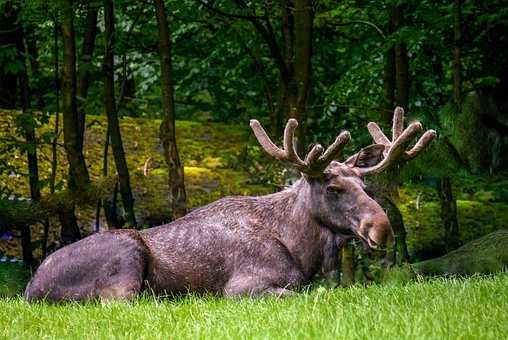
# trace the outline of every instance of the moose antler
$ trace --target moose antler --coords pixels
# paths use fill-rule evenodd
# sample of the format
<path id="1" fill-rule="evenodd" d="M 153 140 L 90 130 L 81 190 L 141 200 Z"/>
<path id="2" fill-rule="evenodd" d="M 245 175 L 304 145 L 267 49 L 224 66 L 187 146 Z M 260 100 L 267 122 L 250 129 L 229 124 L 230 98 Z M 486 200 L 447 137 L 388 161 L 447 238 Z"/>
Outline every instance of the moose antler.
<path id="1" fill-rule="evenodd" d="M 423 128 L 421 122 L 412 122 L 404 131 L 404 111 L 402 107 L 397 107 L 394 112 L 392 130 L 392 138 L 391 142 L 375 122 L 370 122 L 367 127 L 375 143 L 386 146 L 383 152 L 384 159 L 374 166 L 366 168 L 357 168 L 361 175 L 377 173 L 385 169 L 400 159 L 407 160 L 413 158 L 425 148 L 437 135 L 434 130 L 429 130 L 425 132 L 414 146 L 409 150 L 405 150 L 405 147 L 417 133 Z"/>
<path id="2" fill-rule="evenodd" d="M 258 141 L 266 152 L 278 160 L 288 163 L 301 172 L 310 176 L 321 175 L 331 161 L 338 156 L 345 144 L 351 139 L 350 132 L 344 131 L 338 135 L 333 143 L 325 150 L 320 144 L 316 144 L 306 156 L 303 161 L 297 153 L 293 142 L 294 136 L 294 131 L 298 125 L 297 119 L 290 118 L 287 123 L 284 132 L 283 149 L 276 146 L 270 139 L 260 123 L 256 120 L 251 120 L 250 125 Z"/>

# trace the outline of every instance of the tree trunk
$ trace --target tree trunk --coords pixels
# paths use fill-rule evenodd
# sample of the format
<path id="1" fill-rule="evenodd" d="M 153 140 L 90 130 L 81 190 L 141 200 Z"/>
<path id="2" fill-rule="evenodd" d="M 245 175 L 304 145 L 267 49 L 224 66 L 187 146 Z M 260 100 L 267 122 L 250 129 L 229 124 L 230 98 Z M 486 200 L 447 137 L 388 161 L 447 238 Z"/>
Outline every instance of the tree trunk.
<path id="1" fill-rule="evenodd" d="M 73 0 L 65 0 L 63 3 L 63 21 L 62 25 L 63 47 L 62 96 L 63 125 L 64 139 L 64 145 L 69 165 L 69 180 L 68 185 L 71 190 L 81 190 L 88 186 L 90 182 L 88 171 L 83 153 L 83 137 L 79 129 L 79 121 L 76 104 L 76 62 Z M 81 237 L 74 212 L 74 207 L 61 209 L 60 220 L 62 225 L 61 236 L 63 243 L 66 244 L 79 240 Z"/>
<path id="2" fill-rule="evenodd" d="M 310 87 L 311 75 L 312 42 L 313 20 L 313 8 L 311 0 L 295 0 L 294 18 L 295 22 L 294 28 L 295 44 L 294 75 L 297 87 L 297 91 L 296 106 L 291 108 L 293 116 L 299 120 L 305 118 L 307 110 L 307 104 Z"/>
<path id="3" fill-rule="evenodd" d="M 167 164 L 169 173 L 169 179 L 170 202 L 172 210 L 173 219 L 183 216 L 186 212 L 186 195 L 184 183 L 184 170 L 179 157 L 176 140 L 175 129 L 175 116 L 174 93 L 172 74 L 172 57 L 171 34 L 167 19 L 166 12 L 163 0 L 154 0 L 159 36 L 159 49 L 161 73 L 162 108 L 163 112 L 163 120 L 160 127 L 160 137 L 163 147 L 165 160 Z"/>
<path id="4" fill-rule="evenodd" d="M 462 99 L 462 66 L 461 62 L 462 48 L 462 29 L 461 22 L 462 18 L 461 11 L 461 0 L 454 0 L 453 11 L 454 24 L 453 27 L 454 31 L 453 50 L 453 79 L 454 101 L 457 107 L 460 108 Z"/>
<path id="5" fill-rule="evenodd" d="M 397 105 L 402 107 L 406 113 L 408 112 L 409 96 L 409 69 L 406 43 L 396 43 L 394 47 L 395 55 L 396 81 L 396 99 Z M 396 6 L 393 10 L 393 14 L 392 18 L 393 22 L 393 26 L 395 30 L 399 30 L 405 25 L 404 20 L 404 11 L 402 6 Z"/>
<path id="6" fill-rule="evenodd" d="M 409 254 L 407 246 L 407 235 L 404 224 L 403 217 L 400 211 L 395 203 L 387 196 L 381 205 L 383 207 L 387 214 L 395 236 L 395 244 L 392 255 L 393 256 L 392 263 L 400 265 L 404 263 L 409 261 Z"/>
<path id="7" fill-rule="evenodd" d="M 289 85 L 289 95 L 290 113 L 291 117 L 296 118 L 300 123 L 304 122 L 307 116 L 307 106 L 310 89 L 312 64 L 311 66 L 312 52 L 312 43 L 313 21 L 314 17 L 312 0 L 294 0 L 294 7 L 294 56 L 292 69 L 294 70 L 294 77 Z M 305 123 L 295 132 L 300 150 L 306 145 L 305 138 Z"/>
<path id="8" fill-rule="evenodd" d="M 383 114 L 382 112 L 381 118 L 383 125 L 389 126 L 393 115 L 393 110 L 395 106 L 395 96 L 396 78 L 395 55 L 395 50 L 393 46 L 385 52 L 384 64 L 383 77 L 383 82 L 384 96 L 385 100 Z"/>
<path id="9" fill-rule="evenodd" d="M 383 84 L 384 100 L 384 109 L 380 117 L 383 125 L 390 126 L 392 117 L 393 110 L 395 107 L 396 82 L 395 47 L 391 44 L 384 54 Z M 389 16 L 386 31 L 387 34 L 393 34 L 395 28 L 394 21 L 395 8 L 392 6 L 388 6 L 388 10 Z"/>
<path id="10" fill-rule="evenodd" d="M 50 193 L 55 194 L 56 175 L 58 163 L 57 146 L 59 132 L 60 116 L 60 91 L 59 68 L 59 56 L 58 39 L 59 33 L 57 19 L 53 17 L 53 47 L 54 75 L 55 97 L 55 113 L 54 132 L 54 136 L 51 144 L 52 150 L 51 173 L 49 183 Z M 43 260 L 48 254 L 48 246 L 49 230 L 50 226 L 48 218 L 44 224 L 42 251 Z"/>
<path id="11" fill-rule="evenodd" d="M 81 54 L 79 61 L 79 67 L 77 83 L 77 97 L 79 101 L 78 109 L 79 119 L 79 128 L 82 135 L 84 134 L 85 120 L 85 113 L 83 108 L 86 101 L 90 79 L 92 63 L 91 62 L 95 46 L 95 42 L 97 31 L 97 27 L 98 7 L 91 6 L 87 12 L 86 19 L 86 23 Z"/>
<path id="12" fill-rule="evenodd" d="M 0 13 L 0 50 L 6 50 L 10 48 L 14 49 L 16 45 L 17 34 L 21 27 L 17 22 L 17 13 L 8 2 L 2 6 L 3 13 Z M 0 61 L 0 107 L 8 109 L 13 109 L 16 105 L 16 87 L 12 85 L 17 83 L 17 76 L 15 73 L 8 71 L 7 63 L 12 63 L 12 61 L 5 62 L 3 57 Z"/>
<path id="13" fill-rule="evenodd" d="M 29 81 L 27 69 L 26 58 L 27 52 L 24 46 L 24 36 L 23 28 L 19 28 L 18 32 L 16 45 L 18 61 L 21 66 L 21 70 L 18 76 L 22 110 L 22 115 L 26 116 L 22 121 L 22 129 L 24 133 L 27 146 L 26 150 L 27 154 L 29 181 L 31 199 L 35 202 L 40 200 L 39 175 L 38 169 L 37 150 L 35 135 L 35 121 L 30 106 L 30 94 Z M 33 267 L 33 259 L 31 243 L 31 231 L 29 225 L 24 225 L 21 230 L 23 252 L 23 260 L 26 266 Z"/>
<path id="14" fill-rule="evenodd" d="M 278 111 L 279 119 L 281 124 L 277 126 L 277 132 L 276 137 L 280 136 L 280 134 L 284 126 L 283 122 L 292 117 L 291 107 L 296 107 L 297 88 L 293 82 L 294 76 L 294 66 L 295 34 L 295 21 L 293 7 L 293 2 L 289 0 L 282 0 L 281 5 L 282 29 L 283 44 L 281 50 L 283 59 L 282 64 L 286 73 L 280 72 L 279 79 L 279 90 Z"/>
<path id="15" fill-rule="evenodd" d="M 115 100 L 114 81 L 114 6 L 111 0 L 104 0 L 105 42 L 104 71 L 105 76 L 104 89 L 105 104 L 112 150 L 119 179 L 121 197 L 126 216 L 126 222 L 131 227 L 136 227 L 136 221 L 134 209 L 134 200 L 130 184 L 130 179 L 121 134 Z"/>
<path id="16" fill-rule="evenodd" d="M 440 181 L 440 186 L 438 192 L 441 203 L 441 217 L 444 229 L 445 246 L 447 251 L 450 251 L 457 248 L 460 244 L 459 233 L 459 228 L 457 216 L 457 205 L 455 197 L 453 196 L 453 192 L 451 180 L 449 177 L 443 177 Z"/>
<path id="17" fill-rule="evenodd" d="M 82 151 L 83 147 L 83 139 L 79 129 L 79 121 L 76 103 L 76 63 L 75 42 L 74 23 L 73 0 L 64 0 L 64 15 L 62 29 L 64 54 L 63 61 L 62 84 L 62 104 L 64 127 L 64 144 L 69 163 L 70 181 L 69 185 L 73 189 L 81 189 L 87 186 L 90 182 L 88 171 Z"/>
<path id="18" fill-rule="evenodd" d="M 348 243 L 342 247 L 341 252 L 341 286 L 346 287 L 351 286 L 355 281 L 355 273 L 356 261 L 354 247 L 351 243 Z"/>
<path id="19" fill-rule="evenodd" d="M 59 64 L 59 57 L 58 38 L 59 32 L 56 19 L 55 17 L 53 20 L 53 47 L 54 75 L 55 97 L 55 115 L 54 136 L 52 142 L 52 152 L 51 173 L 49 187 L 50 185 L 50 193 L 54 194 L 55 190 L 56 176 L 58 162 L 57 151 L 57 145 L 59 132 L 60 116 L 60 87 Z"/>
<path id="20" fill-rule="evenodd" d="M 74 206 L 71 207 L 63 206 L 59 214 L 59 219 L 62 226 L 61 235 L 60 235 L 62 243 L 61 245 L 64 246 L 72 243 L 78 241 L 81 237 L 81 233 L 78 226 L 77 221 L 75 214 L 75 210 Z"/>

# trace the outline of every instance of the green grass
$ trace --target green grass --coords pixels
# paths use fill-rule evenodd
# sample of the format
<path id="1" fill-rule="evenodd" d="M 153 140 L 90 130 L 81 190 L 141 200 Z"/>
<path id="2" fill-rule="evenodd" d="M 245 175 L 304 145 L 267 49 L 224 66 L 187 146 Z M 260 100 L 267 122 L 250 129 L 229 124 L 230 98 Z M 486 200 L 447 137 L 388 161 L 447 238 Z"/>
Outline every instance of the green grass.
<path id="1" fill-rule="evenodd" d="M 320 288 L 282 299 L 272 298 L 227 300 L 223 298 L 188 296 L 173 300 L 158 299 L 148 296 L 142 297 L 132 303 L 100 303 L 51 305 L 45 303 L 29 304 L 18 298 L 0 299 L 0 338 L 129 338 L 192 339 L 196 338 L 223 339 L 253 338 L 258 339 L 356 338 L 367 339 L 498 339 L 508 338 L 508 272 L 489 277 L 474 277 L 467 279 L 437 279 L 416 281 L 406 284 L 360 286 L 332 290 Z"/>

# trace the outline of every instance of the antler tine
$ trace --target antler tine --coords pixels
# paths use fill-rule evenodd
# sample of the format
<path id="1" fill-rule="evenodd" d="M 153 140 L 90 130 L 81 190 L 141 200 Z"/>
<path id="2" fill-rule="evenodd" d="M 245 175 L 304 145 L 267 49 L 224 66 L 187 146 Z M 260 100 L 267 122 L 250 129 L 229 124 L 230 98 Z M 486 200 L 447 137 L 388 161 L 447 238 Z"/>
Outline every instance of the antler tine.
<path id="1" fill-rule="evenodd" d="M 386 157 L 387 155 L 388 150 L 391 143 L 387 136 L 384 134 L 378 124 L 374 122 L 369 122 L 367 126 L 367 128 L 374 141 L 376 144 L 380 144 L 385 146 L 385 148 L 383 152 L 383 156 Z"/>
<path id="2" fill-rule="evenodd" d="M 332 160 L 338 156 L 338 155 L 342 150 L 345 144 L 349 142 L 351 138 L 351 134 L 347 131 L 343 131 L 338 135 L 333 143 L 328 147 L 324 153 L 319 159 L 320 163 L 328 165 Z"/>
<path id="3" fill-rule="evenodd" d="M 407 144 L 416 133 L 422 129 L 422 124 L 419 122 L 414 122 L 409 125 L 407 129 L 402 132 L 396 140 L 390 145 L 386 155 L 383 160 L 376 165 L 366 168 L 358 168 L 358 171 L 363 175 L 377 173 L 385 169 L 397 160 L 404 152 L 402 148 Z M 425 140 L 429 139 L 427 136 Z M 429 137 L 432 134 L 428 134 Z"/>
<path id="4" fill-rule="evenodd" d="M 287 123 L 284 132 L 284 141 L 283 139 L 284 151 L 286 156 L 286 160 L 299 166 L 305 166 L 304 162 L 298 155 L 295 149 L 294 140 L 294 131 L 298 125 L 297 119 L 290 118 Z"/>
<path id="5" fill-rule="evenodd" d="M 426 147 L 437 135 L 436 131 L 432 130 L 427 130 L 413 147 L 411 150 L 405 152 L 405 159 L 408 160 L 413 158 L 424 149 L 426 148 Z"/>
<path id="6" fill-rule="evenodd" d="M 306 172 L 307 166 L 297 154 L 294 148 L 293 140 L 294 130 L 298 124 L 295 119 L 290 119 L 285 128 L 283 145 L 284 143 L 284 149 L 279 148 L 271 141 L 266 132 L 258 121 L 254 119 L 250 121 L 250 125 L 258 141 L 266 152 L 278 160 L 289 163 L 302 172 Z"/>
<path id="7" fill-rule="evenodd" d="M 396 107 L 394 111 L 393 119 L 392 132 L 392 141 L 394 141 L 403 133 L 404 119 L 404 109 L 401 107 Z"/>
<path id="8" fill-rule="evenodd" d="M 387 136 L 383 133 L 378 124 L 374 122 L 369 122 L 367 126 L 367 128 L 374 141 L 376 144 L 389 145 L 390 141 Z"/>
<path id="9" fill-rule="evenodd" d="M 250 122 L 250 125 L 258 141 L 265 151 L 272 156 L 278 160 L 285 161 L 285 152 L 274 144 L 270 139 L 265 131 L 259 122 L 253 118 Z"/>
<path id="10" fill-rule="evenodd" d="M 316 144 L 307 155 L 305 158 L 305 162 L 307 165 L 314 164 L 323 153 L 324 152 L 324 148 L 320 144 Z"/>

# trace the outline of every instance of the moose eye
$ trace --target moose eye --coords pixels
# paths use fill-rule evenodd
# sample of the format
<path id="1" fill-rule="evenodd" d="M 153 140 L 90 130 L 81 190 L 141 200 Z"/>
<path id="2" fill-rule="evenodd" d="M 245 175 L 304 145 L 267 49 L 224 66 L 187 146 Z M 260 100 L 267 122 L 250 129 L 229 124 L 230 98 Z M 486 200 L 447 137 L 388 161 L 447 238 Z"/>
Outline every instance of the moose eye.
<path id="1" fill-rule="evenodd" d="M 328 192 L 326 193 L 335 194 L 339 194 L 344 192 L 344 189 L 342 187 L 334 186 L 328 186 L 326 190 Z"/>

